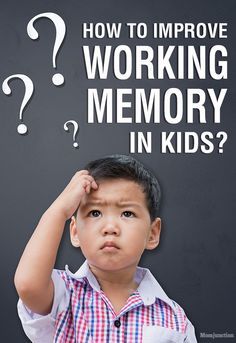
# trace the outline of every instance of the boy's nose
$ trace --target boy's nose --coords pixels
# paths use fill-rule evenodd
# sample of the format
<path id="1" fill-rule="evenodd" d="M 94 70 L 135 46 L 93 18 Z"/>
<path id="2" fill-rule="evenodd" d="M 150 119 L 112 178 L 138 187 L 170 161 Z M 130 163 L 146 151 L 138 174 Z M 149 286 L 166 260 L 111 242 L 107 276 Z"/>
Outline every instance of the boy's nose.
<path id="1" fill-rule="evenodd" d="M 107 234 L 114 235 L 119 235 L 120 231 L 119 227 L 115 221 L 111 220 L 110 220 L 105 223 L 104 224 L 102 230 L 102 234 L 105 235 L 109 235 Z"/>

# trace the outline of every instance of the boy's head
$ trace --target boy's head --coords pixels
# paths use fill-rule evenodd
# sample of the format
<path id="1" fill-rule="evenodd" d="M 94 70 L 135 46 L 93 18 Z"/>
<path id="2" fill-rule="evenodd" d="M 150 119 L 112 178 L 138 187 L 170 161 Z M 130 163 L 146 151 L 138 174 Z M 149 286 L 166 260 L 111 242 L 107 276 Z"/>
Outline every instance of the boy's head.
<path id="1" fill-rule="evenodd" d="M 98 185 L 98 190 L 92 190 L 82 198 L 76 216 L 71 217 L 70 231 L 72 244 L 76 247 L 80 247 L 90 266 L 102 270 L 110 271 L 121 270 L 127 270 L 127 268 L 134 268 L 138 263 L 144 250 L 146 249 L 151 250 L 158 246 L 160 237 L 161 223 L 158 213 L 160 198 L 160 188 L 157 180 L 150 172 L 146 170 L 142 164 L 133 158 L 121 155 L 114 155 L 90 162 L 85 168 L 95 180 Z"/>
<path id="2" fill-rule="evenodd" d="M 93 176 L 96 181 L 118 179 L 122 179 L 132 181 L 138 184 L 141 188 L 145 196 L 147 208 L 148 209 L 151 220 L 152 221 L 159 216 L 159 212 L 161 193 L 160 187 L 157 178 L 149 171 L 144 167 L 142 163 L 133 158 L 129 156 L 123 155 L 113 155 L 95 160 L 88 163 L 85 167 L 86 170 L 88 170 L 90 175 Z"/>

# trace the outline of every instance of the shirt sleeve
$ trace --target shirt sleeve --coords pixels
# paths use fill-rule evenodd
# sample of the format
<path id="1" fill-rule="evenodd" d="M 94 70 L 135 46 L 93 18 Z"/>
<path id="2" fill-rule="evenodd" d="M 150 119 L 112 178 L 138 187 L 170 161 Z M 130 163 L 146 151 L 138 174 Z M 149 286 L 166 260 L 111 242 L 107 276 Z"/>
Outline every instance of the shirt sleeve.
<path id="1" fill-rule="evenodd" d="M 52 278 L 54 285 L 54 296 L 53 303 L 51 311 L 48 315 L 40 315 L 33 312 L 29 309 L 24 304 L 20 298 L 17 305 L 18 314 L 20 318 L 24 331 L 28 338 L 34 343 L 52 343 L 55 329 L 55 324 L 57 315 L 67 309 L 70 299 L 69 292 L 66 286 L 64 281 L 57 270 L 53 270 L 52 274 Z"/>
<path id="2" fill-rule="evenodd" d="M 190 319 L 187 319 L 186 334 L 186 336 L 184 340 L 184 343 L 198 343 L 196 338 L 194 326 L 192 324 L 189 320 Z"/>

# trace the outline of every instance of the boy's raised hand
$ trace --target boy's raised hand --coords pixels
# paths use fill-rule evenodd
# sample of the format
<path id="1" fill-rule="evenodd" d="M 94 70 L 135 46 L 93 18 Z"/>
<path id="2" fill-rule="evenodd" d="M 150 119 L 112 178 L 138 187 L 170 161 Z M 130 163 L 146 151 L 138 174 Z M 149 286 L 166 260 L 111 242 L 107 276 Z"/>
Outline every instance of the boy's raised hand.
<path id="1" fill-rule="evenodd" d="M 52 307 L 54 294 L 54 286 L 51 277 L 52 271 L 55 264 L 57 253 L 65 226 L 65 221 L 71 217 L 79 206 L 82 198 L 85 194 L 89 194 L 91 190 L 96 190 L 98 186 L 94 179 L 87 170 L 81 170 L 74 175 L 69 183 L 63 191 L 45 212 L 42 216 L 27 245 L 22 255 L 15 274 L 15 285 L 18 293 L 24 304 L 35 313 L 45 315 L 50 313 Z"/>
<path id="2" fill-rule="evenodd" d="M 69 183 L 66 187 L 54 202 L 51 206 L 58 208 L 61 213 L 65 215 L 65 220 L 68 220 L 72 216 L 79 206 L 82 198 L 85 194 L 89 194 L 92 189 L 97 191 L 98 187 L 96 182 L 92 176 L 91 176 L 87 170 L 82 170 L 77 172 L 76 172 Z"/>

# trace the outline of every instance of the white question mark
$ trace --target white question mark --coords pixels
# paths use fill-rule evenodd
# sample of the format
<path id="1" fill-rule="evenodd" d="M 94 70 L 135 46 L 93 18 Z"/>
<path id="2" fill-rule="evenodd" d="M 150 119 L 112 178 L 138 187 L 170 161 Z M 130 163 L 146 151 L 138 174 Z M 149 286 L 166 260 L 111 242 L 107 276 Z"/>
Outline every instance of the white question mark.
<path id="1" fill-rule="evenodd" d="M 57 55 L 65 36 L 66 30 L 66 26 L 64 20 L 58 15 L 54 13 L 48 12 L 44 13 L 42 13 L 38 15 L 37 15 L 30 20 L 27 26 L 27 32 L 30 38 L 34 40 L 38 39 L 39 35 L 37 31 L 33 26 L 35 21 L 39 18 L 48 18 L 54 23 L 56 30 L 56 36 L 53 51 L 53 68 L 57 69 L 56 68 L 56 59 Z M 59 86 L 63 84 L 64 82 L 64 77 L 61 73 L 57 73 L 52 76 L 52 81 L 54 85 Z"/>
<path id="2" fill-rule="evenodd" d="M 24 82 L 25 88 L 25 92 L 23 100 L 20 109 L 19 118 L 22 122 L 23 118 L 23 111 L 30 99 L 32 95 L 34 90 L 34 86 L 32 80 L 27 76 L 23 74 L 16 74 L 8 77 L 3 81 L 2 88 L 3 92 L 7 95 L 11 95 L 11 90 L 8 83 L 12 79 L 20 79 Z M 28 130 L 26 125 L 22 123 L 18 125 L 17 130 L 19 134 L 25 134 Z"/>
<path id="3" fill-rule="evenodd" d="M 226 132 L 220 131 L 222 132 L 218 132 L 216 136 L 217 138 L 221 138 L 222 136 L 222 138 L 219 144 L 219 153 L 223 153 L 223 146 L 226 141 L 228 137 Z"/>
<path id="4" fill-rule="evenodd" d="M 75 142 L 77 131 L 78 133 L 78 129 L 79 127 L 77 122 L 73 120 L 71 120 L 67 121 L 64 125 L 64 129 L 65 131 L 69 131 L 68 124 L 72 124 L 74 126 L 73 139 L 74 142 L 73 145 L 75 148 L 78 148 L 78 144 L 79 143 Z"/>

